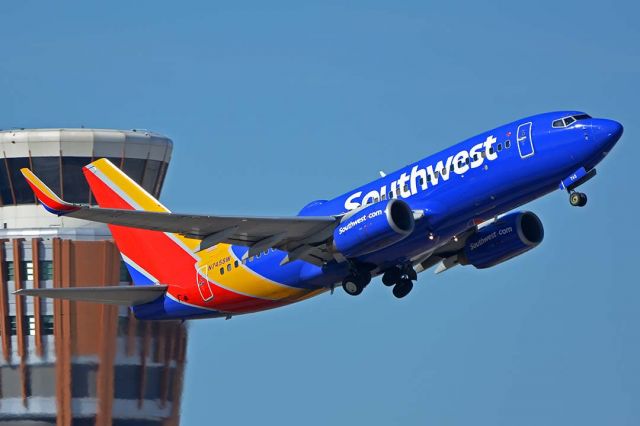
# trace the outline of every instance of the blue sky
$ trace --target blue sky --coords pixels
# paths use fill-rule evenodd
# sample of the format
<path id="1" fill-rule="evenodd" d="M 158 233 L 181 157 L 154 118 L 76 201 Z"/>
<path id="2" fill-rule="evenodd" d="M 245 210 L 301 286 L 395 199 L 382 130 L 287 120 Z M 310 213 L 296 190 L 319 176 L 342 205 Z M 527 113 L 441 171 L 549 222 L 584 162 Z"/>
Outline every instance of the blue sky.
<path id="1" fill-rule="evenodd" d="M 172 137 L 176 147 L 161 200 L 175 211 L 220 214 L 293 214 L 310 200 L 335 196 L 376 177 L 379 169 L 391 171 L 470 136 L 526 115 L 557 109 L 576 109 L 624 123 L 625 135 L 585 188 L 590 204 L 584 209 L 571 208 L 561 191 L 526 206 L 540 216 L 546 227 L 545 241 L 538 249 L 487 271 L 461 267 L 438 276 L 425 271 L 411 295 L 399 302 L 377 281 L 356 299 L 340 291 L 286 308 L 227 321 L 211 320 L 191 323 L 183 409 L 183 424 L 260 422 L 315 425 L 351 423 L 468 425 L 638 424 L 640 420 L 640 290 L 635 265 L 640 234 L 636 218 L 640 203 L 637 179 L 640 61 L 638 6 L 632 1 L 448 2 L 249 2 L 46 2 L 4 2 L 0 30 L 0 123 L 2 128 L 74 126 L 153 129 Z"/>

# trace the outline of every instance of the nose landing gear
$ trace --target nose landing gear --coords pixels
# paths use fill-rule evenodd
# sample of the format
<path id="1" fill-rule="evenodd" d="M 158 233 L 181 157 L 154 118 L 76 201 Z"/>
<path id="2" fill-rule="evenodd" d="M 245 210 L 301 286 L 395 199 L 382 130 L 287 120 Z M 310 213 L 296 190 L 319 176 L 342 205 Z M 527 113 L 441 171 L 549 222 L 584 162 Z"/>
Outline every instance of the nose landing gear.
<path id="1" fill-rule="evenodd" d="M 569 194 L 569 201 L 572 206 L 581 207 L 585 206 L 587 202 L 587 196 L 583 193 L 575 191 L 575 189 L 597 175 L 595 167 L 588 171 L 583 167 L 582 167 L 569 176 L 561 181 L 560 185 L 560 189 L 566 190 Z"/>
<path id="2" fill-rule="evenodd" d="M 586 194 L 574 191 L 570 193 L 569 200 L 571 205 L 573 206 L 582 207 L 586 205 L 587 203 L 587 198 Z"/>

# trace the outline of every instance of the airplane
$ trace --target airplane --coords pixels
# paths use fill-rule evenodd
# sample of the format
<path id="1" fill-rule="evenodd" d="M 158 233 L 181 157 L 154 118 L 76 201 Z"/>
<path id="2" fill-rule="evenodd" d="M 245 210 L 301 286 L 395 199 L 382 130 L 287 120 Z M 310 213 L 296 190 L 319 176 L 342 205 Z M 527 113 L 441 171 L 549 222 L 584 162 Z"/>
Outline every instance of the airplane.
<path id="1" fill-rule="evenodd" d="M 316 200 L 303 207 L 295 217 L 270 217 L 212 216 L 173 213 L 105 158 L 86 165 L 82 170 L 99 207 L 64 202 L 27 168 L 21 170 L 43 207 L 52 213 L 107 224 L 135 285 L 80 288 L 20 289 L 15 294 L 127 305 L 138 319 L 152 320 L 232 317 L 288 305 L 341 287 L 352 297 L 361 294 L 374 277 L 381 276 L 383 285 L 392 287 L 393 296 L 401 299 L 411 292 L 418 273 L 434 267 L 437 274 L 462 264 L 484 270 L 536 248 L 545 237 L 542 222 L 534 212 L 513 210 L 558 189 L 568 192 L 571 206 L 584 207 L 588 197 L 575 189 L 596 175 L 595 167 L 610 151 L 623 134 L 623 125 L 613 120 L 594 118 L 581 111 L 558 111 L 531 116 L 494 128 L 400 169 L 329 200 Z"/>

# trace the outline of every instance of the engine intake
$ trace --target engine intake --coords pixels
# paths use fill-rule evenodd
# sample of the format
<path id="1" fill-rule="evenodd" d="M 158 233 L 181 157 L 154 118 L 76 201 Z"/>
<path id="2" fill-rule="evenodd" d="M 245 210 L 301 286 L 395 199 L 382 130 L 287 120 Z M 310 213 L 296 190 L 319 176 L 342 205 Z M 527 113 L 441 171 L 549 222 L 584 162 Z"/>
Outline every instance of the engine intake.
<path id="1" fill-rule="evenodd" d="M 366 206 L 349 214 L 344 217 L 334 231 L 333 238 L 333 248 L 346 257 L 357 257 L 389 246 L 400 241 L 413 232 L 415 223 L 412 210 L 406 202 L 396 199 L 391 199 Z"/>
<path id="2" fill-rule="evenodd" d="M 489 268 L 528 251 L 539 245 L 542 241 L 544 236 L 544 228 L 538 216 L 531 212 L 514 212 L 501 217 L 495 222 L 480 229 L 466 240 L 464 248 L 458 258 L 462 265 L 470 264 L 479 269 Z"/>

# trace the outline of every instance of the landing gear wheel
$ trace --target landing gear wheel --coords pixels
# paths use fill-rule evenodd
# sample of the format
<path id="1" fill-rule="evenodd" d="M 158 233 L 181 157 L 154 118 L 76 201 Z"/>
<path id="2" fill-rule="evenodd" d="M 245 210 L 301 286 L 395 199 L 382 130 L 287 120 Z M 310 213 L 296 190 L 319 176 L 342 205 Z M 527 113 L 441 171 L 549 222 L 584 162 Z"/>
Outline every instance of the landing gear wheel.
<path id="1" fill-rule="evenodd" d="M 342 285 L 343 288 L 346 293 L 352 296 L 356 296 L 362 293 L 364 286 L 354 277 L 351 276 L 344 279 Z"/>
<path id="2" fill-rule="evenodd" d="M 406 295 L 410 293 L 413 287 L 413 283 L 411 280 L 407 279 L 401 279 L 394 287 L 392 292 L 395 297 L 400 299 L 401 298 L 405 297 Z"/>
<path id="3" fill-rule="evenodd" d="M 347 276 L 343 281 L 342 286 L 346 293 L 350 295 L 355 296 L 361 294 L 364 289 L 369 283 L 371 280 L 371 275 L 367 273 L 368 274 L 351 275 Z"/>
<path id="4" fill-rule="evenodd" d="M 571 205 L 581 207 L 585 206 L 587 202 L 587 198 L 586 194 L 578 192 L 573 192 L 570 194 L 570 198 L 569 200 Z"/>
<path id="5" fill-rule="evenodd" d="M 580 196 L 581 200 L 579 206 L 582 207 L 586 205 L 587 203 L 587 198 L 586 194 L 582 193 L 580 193 Z"/>
<path id="6" fill-rule="evenodd" d="M 383 275 L 382 279 L 382 283 L 386 286 L 392 286 L 401 279 L 401 272 L 399 268 L 395 267 L 392 268 L 388 269 Z"/>

